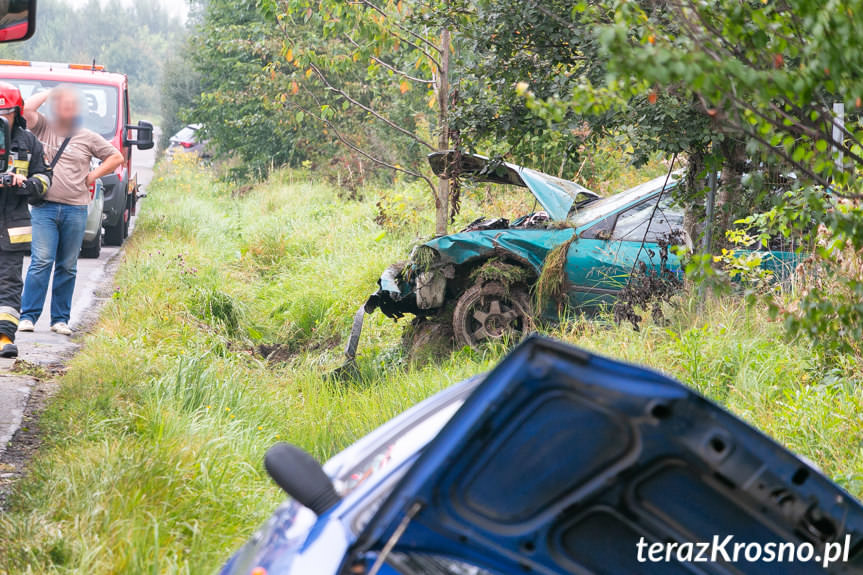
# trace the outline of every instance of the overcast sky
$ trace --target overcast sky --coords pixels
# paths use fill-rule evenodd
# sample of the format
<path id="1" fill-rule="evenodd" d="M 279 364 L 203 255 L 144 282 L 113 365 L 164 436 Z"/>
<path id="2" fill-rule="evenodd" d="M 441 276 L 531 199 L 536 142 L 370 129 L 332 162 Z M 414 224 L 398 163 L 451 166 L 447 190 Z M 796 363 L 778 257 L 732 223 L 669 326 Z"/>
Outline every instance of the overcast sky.
<path id="1" fill-rule="evenodd" d="M 169 10 L 173 14 L 181 18 L 185 21 L 186 16 L 188 12 L 188 3 L 184 0 L 156 0 L 156 2 Z M 65 0 L 68 2 L 73 0 Z"/>
<path id="2" fill-rule="evenodd" d="M 182 18 L 184 22 L 188 12 L 188 4 L 187 0 L 152 0 L 156 3 L 159 4 L 168 9 L 170 13 L 181 18 Z M 79 4 L 78 0 L 64 0 L 67 4 L 74 5 Z M 109 1 L 116 1 L 114 0 L 102 0 L 102 2 Z M 122 2 L 125 0 L 119 0 Z"/>

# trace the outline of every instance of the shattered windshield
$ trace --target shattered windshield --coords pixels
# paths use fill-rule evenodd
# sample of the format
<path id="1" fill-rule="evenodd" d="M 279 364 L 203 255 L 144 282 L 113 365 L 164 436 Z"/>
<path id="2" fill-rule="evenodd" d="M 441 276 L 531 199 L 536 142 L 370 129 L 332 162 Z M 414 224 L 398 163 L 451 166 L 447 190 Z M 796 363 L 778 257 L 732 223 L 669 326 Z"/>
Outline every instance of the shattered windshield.
<path id="1" fill-rule="evenodd" d="M 596 222 L 600 219 L 660 190 L 666 181 L 667 176 L 661 176 L 620 193 L 590 202 L 575 211 L 570 217 L 570 222 L 576 228 Z M 670 178 L 668 188 L 676 184 L 676 180 Z"/>
<path id="2" fill-rule="evenodd" d="M 596 196 L 593 192 L 575 182 L 559 178 L 527 168 L 522 168 L 523 172 L 529 173 L 531 177 L 541 181 L 547 185 L 555 188 L 565 193 L 576 201 L 581 201 L 588 198 L 592 198 Z"/>

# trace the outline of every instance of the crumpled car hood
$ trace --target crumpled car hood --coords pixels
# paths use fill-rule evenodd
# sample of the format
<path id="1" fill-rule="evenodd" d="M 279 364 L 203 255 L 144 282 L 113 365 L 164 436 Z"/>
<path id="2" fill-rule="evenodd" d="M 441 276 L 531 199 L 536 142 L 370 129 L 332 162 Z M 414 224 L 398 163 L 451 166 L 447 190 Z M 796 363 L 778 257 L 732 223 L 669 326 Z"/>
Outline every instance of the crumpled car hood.
<path id="1" fill-rule="evenodd" d="M 538 202 L 548 214 L 550 219 L 556 221 L 565 221 L 577 197 L 584 199 L 600 197 L 594 193 L 574 182 L 554 177 L 532 169 L 501 161 L 495 161 L 479 155 L 461 153 L 457 156 L 457 151 L 448 151 L 429 154 L 428 161 L 436 175 L 445 177 L 454 172 L 453 166 L 456 156 L 461 160 L 457 169 L 458 173 L 468 175 L 480 181 L 514 185 L 528 188 Z"/>

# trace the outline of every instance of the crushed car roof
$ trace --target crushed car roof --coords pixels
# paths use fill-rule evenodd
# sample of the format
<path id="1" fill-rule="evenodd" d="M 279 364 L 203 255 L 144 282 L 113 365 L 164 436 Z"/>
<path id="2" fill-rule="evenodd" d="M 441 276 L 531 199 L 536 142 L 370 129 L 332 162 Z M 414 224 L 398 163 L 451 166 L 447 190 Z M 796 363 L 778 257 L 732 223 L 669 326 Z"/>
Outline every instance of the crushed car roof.
<path id="1" fill-rule="evenodd" d="M 436 175 L 450 178 L 453 174 L 468 175 L 479 181 L 519 186 L 528 188 L 552 220 L 561 221 L 566 220 L 573 206 L 579 197 L 583 199 L 598 198 L 599 195 L 574 182 L 548 175 L 538 171 L 495 159 L 490 159 L 481 155 L 471 154 L 451 150 L 446 152 L 435 152 L 428 156 L 429 164 Z M 458 166 L 455 165 L 458 157 Z"/>

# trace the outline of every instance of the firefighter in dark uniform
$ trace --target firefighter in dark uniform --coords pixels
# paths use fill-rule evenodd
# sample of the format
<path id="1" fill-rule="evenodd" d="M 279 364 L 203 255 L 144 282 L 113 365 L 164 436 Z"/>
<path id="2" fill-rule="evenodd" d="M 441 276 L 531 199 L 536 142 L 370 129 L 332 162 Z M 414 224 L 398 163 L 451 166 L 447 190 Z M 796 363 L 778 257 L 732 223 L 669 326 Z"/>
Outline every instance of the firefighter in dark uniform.
<path id="1" fill-rule="evenodd" d="M 0 82 L 0 115 L 7 120 L 11 134 L 9 147 L 10 153 L 9 172 L 0 188 L 0 358 L 18 357 L 18 350 L 14 342 L 18 324 L 23 284 L 22 277 L 23 258 L 30 248 L 32 233 L 28 203 L 37 204 L 42 202 L 51 184 L 51 170 L 45 160 L 42 145 L 34 135 L 26 129 L 26 123 L 22 116 L 24 102 L 19 90 L 9 83 Z"/>

